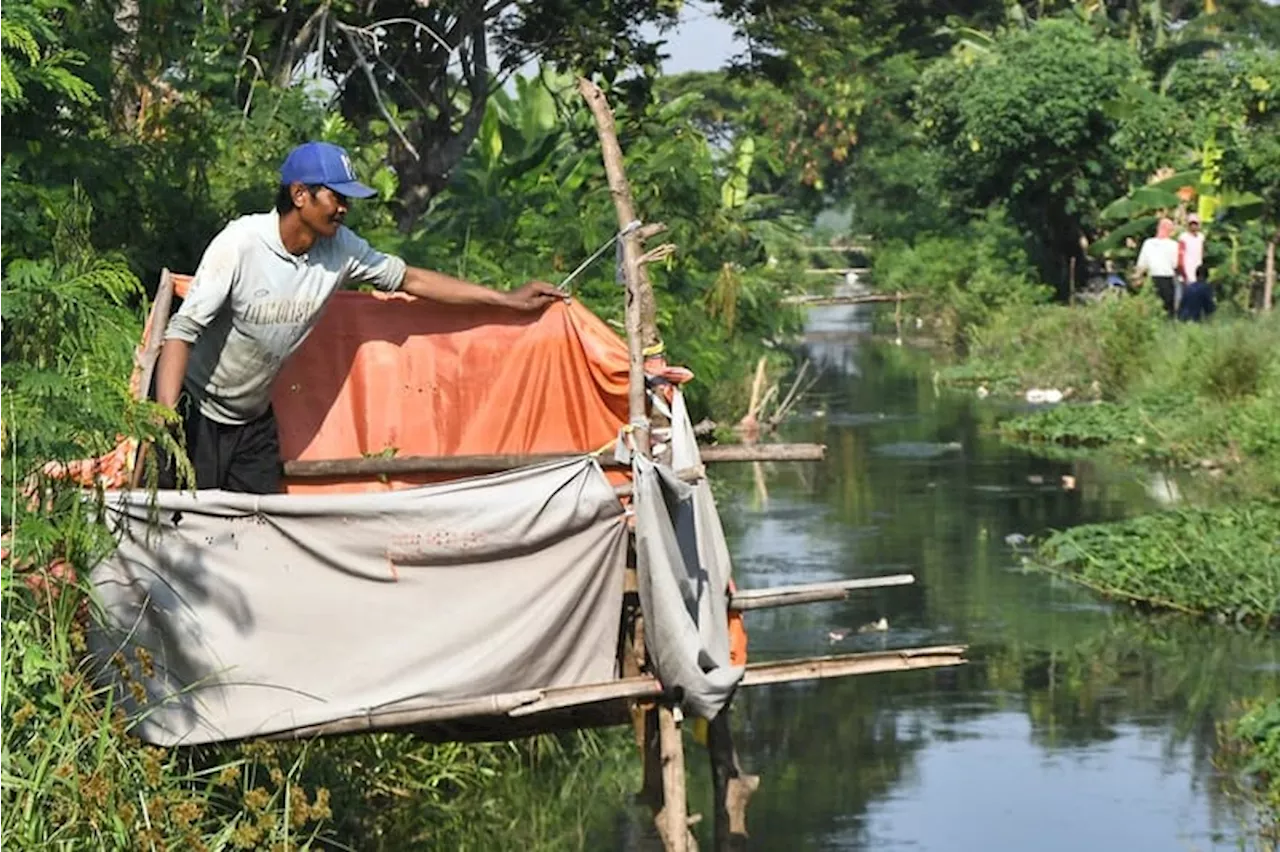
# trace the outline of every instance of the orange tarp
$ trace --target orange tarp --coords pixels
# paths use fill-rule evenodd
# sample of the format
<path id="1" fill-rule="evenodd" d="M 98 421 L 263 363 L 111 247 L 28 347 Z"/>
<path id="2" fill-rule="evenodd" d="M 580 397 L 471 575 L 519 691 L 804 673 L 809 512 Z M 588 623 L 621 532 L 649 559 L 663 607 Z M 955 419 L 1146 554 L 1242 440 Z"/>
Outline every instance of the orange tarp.
<path id="1" fill-rule="evenodd" d="M 451 308 L 400 294 L 345 292 L 335 294 L 309 338 L 286 362 L 272 392 L 284 461 L 353 458 L 393 451 L 395 456 L 436 456 L 592 452 L 609 443 L 628 419 L 628 353 L 624 340 L 579 302 L 555 303 L 536 317 L 501 309 Z M 288 492 L 381 490 L 429 481 L 424 475 L 392 479 L 288 480 Z M 174 276 L 178 292 L 185 292 L 188 276 Z"/>

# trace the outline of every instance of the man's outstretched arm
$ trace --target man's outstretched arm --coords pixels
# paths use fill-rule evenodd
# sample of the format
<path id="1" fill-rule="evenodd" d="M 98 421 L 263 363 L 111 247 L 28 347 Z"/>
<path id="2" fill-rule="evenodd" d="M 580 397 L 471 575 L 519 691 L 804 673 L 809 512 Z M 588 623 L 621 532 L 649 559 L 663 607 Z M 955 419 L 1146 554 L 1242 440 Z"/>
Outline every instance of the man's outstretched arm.
<path id="1" fill-rule="evenodd" d="M 566 294 L 549 284 L 538 281 L 531 281 L 520 288 L 509 292 L 500 291 L 472 283 L 435 271 L 410 266 L 406 268 L 400 290 L 413 296 L 447 304 L 462 305 L 483 305 L 504 307 L 520 311 L 538 311 L 557 300 L 566 299 Z"/>

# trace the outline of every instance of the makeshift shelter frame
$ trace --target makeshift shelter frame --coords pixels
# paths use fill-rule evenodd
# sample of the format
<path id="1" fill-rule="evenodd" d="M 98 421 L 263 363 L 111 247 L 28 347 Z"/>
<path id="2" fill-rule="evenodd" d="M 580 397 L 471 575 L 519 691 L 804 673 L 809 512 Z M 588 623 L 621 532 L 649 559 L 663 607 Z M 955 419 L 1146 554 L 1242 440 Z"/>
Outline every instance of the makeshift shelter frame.
<path id="1" fill-rule="evenodd" d="M 632 724 L 643 759 L 644 773 L 640 799 L 654 811 L 655 827 L 667 852 L 689 852 L 698 846 L 690 828 L 701 819 L 688 813 L 680 696 L 663 687 L 649 666 L 638 590 L 635 535 L 632 527 L 619 612 L 618 679 L 605 683 L 521 691 L 412 710 L 389 710 L 272 734 L 268 739 L 297 739 L 400 728 L 432 741 L 456 741 L 503 739 L 571 729 Z M 638 225 L 610 108 L 601 90 L 585 78 L 577 86 L 595 116 L 609 184 L 618 217 L 621 277 L 625 286 L 625 329 L 629 360 L 627 438 L 631 451 L 651 459 L 651 416 L 648 364 L 662 365 L 662 345 L 654 317 L 654 298 L 644 265 L 664 252 L 643 253 L 643 241 L 663 231 L 662 224 Z M 965 646 L 940 646 L 747 664 L 740 687 L 964 664 Z M 746 806 L 760 779 L 742 771 L 730 726 L 731 701 L 707 724 L 706 743 L 712 768 L 715 850 L 739 848 L 746 835 Z M 293 461 L 285 464 L 286 479 L 361 477 L 403 473 L 484 474 L 544 462 L 555 456 L 539 455 L 372 458 Z M 852 591 L 911 584 L 912 575 L 900 575 L 732 592 L 727 603 L 731 612 L 843 599 Z M 175 276 L 167 269 L 162 272 L 134 376 L 135 393 L 148 394 L 175 294 Z M 769 445 L 707 449 L 701 462 L 821 461 L 825 448 L 819 444 Z M 703 467 L 677 471 L 678 478 L 694 482 L 706 475 Z M 148 449 L 141 447 L 130 482 L 136 488 Z M 629 485 L 617 487 L 620 500 L 630 497 Z"/>

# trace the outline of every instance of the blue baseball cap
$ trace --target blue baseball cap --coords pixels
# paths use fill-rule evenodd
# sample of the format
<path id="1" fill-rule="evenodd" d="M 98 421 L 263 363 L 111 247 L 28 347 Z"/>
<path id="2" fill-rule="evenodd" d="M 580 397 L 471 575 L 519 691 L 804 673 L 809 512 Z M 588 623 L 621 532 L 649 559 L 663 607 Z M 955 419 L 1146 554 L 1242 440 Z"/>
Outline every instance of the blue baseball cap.
<path id="1" fill-rule="evenodd" d="M 280 171 L 281 183 L 287 185 L 297 182 L 323 185 L 342 195 L 355 198 L 366 198 L 376 195 L 376 191 L 357 181 L 348 153 L 339 146 L 324 142 L 308 142 L 293 149 L 284 161 Z"/>

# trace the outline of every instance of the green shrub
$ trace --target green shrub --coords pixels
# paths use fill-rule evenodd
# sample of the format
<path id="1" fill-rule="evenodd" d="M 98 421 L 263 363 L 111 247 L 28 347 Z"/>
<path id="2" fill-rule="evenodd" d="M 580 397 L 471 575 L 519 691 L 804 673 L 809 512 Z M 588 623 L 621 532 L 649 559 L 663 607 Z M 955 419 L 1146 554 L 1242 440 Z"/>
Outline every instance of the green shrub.
<path id="1" fill-rule="evenodd" d="M 984 217 L 974 219 L 959 229 L 957 235 L 924 235 L 911 243 L 895 242 L 876 252 L 874 259 L 873 274 L 877 289 L 887 292 L 898 291 L 920 294 L 923 298 L 923 309 L 941 318 L 942 335 L 950 344 L 965 345 L 972 331 L 989 323 L 995 313 L 1011 306 L 1027 306 L 1045 302 L 1050 297 L 1050 289 L 1037 284 L 1020 234 L 1008 222 L 1003 210 L 994 206 Z"/>
<path id="2" fill-rule="evenodd" d="M 972 330 L 971 358 L 990 367 L 993 372 L 1007 372 L 1017 378 L 1020 388 L 1043 387 L 1070 388 L 1075 395 L 1118 399 L 1138 377 L 1146 374 L 1157 355 L 1155 344 L 1161 321 L 1149 300 L 1111 293 L 1097 303 L 1070 308 L 1058 305 L 1008 305 L 991 315 L 985 326 Z"/>
<path id="3" fill-rule="evenodd" d="M 1085 525 L 1053 533 L 1038 547 L 1035 564 L 1115 598 L 1200 615 L 1210 615 L 1249 623 L 1280 624 L 1280 503 L 1260 500 L 1206 509 L 1186 509 L 1141 516 L 1123 522 Z"/>

